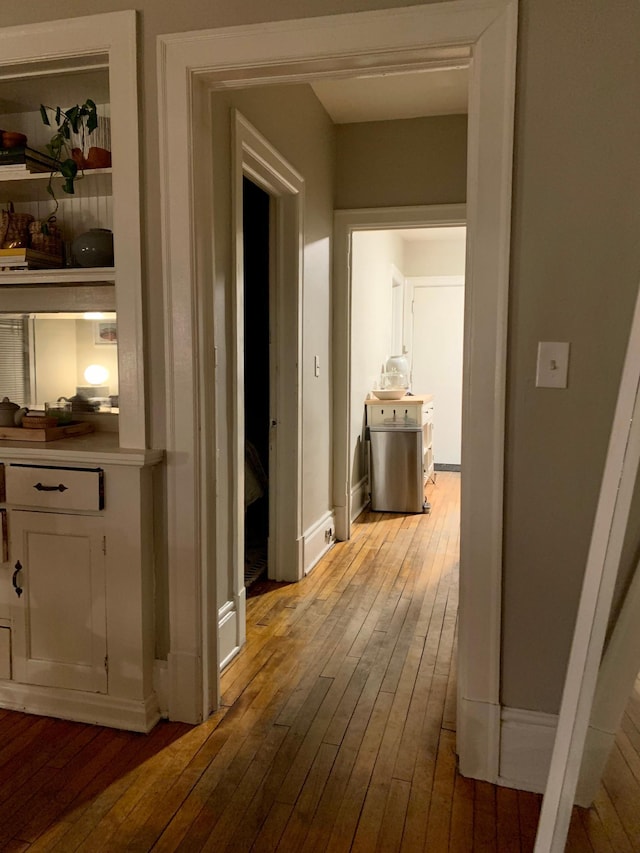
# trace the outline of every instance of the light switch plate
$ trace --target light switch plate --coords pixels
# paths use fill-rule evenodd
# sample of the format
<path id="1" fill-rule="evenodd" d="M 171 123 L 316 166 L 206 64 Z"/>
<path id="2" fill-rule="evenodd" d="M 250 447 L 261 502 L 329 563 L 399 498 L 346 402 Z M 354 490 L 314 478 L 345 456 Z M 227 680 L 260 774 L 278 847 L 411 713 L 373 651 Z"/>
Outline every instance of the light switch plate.
<path id="1" fill-rule="evenodd" d="M 536 387 L 559 388 L 567 388 L 570 342 L 538 342 L 538 349 L 537 367 L 536 376 Z"/>

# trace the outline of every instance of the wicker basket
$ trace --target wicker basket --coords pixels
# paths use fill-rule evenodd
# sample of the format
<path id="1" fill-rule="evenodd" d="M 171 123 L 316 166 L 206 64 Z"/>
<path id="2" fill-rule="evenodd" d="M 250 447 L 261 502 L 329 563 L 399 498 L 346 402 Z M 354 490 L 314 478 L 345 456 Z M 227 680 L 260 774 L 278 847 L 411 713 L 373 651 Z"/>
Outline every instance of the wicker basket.
<path id="1" fill-rule="evenodd" d="M 31 248 L 52 255 L 62 258 L 63 254 L 63 240 L 61 231 L 55 222 L 55 217 L 51 216 L 46 220 L 35 220 L 29 224 L 30 242 Z"/>
<path id="2" fill-rule="evenodd" d="M 5 248 L 27 248 L 29 241 L 29 227 L 34 219 L 33 215 L 26 213 L 15 213 L 13 202 L 9 202 L 8 209 L 0 212 L 0 247 Z"/>
<path id="3" fill-rule="evenodd" d="M 22 420 L 22 426 L 26 428 L 38 429 L 55 427 L 59 424 L 56 418 L 43 415 L 41 416 L 29 415 L 25 415 Z"/>

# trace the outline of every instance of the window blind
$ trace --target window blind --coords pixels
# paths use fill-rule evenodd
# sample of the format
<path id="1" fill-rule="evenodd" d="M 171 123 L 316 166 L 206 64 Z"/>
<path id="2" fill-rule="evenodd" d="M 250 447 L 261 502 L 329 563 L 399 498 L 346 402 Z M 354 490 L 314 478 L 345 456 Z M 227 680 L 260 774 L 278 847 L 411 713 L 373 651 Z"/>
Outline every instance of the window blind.
<path id="1" fill-rule="evenodd" d="M 28 369 L 28 328 L 26 319 L 10 319 L 0 318 L 0 400 L 6 396 L 13 402 L 23 405 L 27 404 L 29 384 Z"/>

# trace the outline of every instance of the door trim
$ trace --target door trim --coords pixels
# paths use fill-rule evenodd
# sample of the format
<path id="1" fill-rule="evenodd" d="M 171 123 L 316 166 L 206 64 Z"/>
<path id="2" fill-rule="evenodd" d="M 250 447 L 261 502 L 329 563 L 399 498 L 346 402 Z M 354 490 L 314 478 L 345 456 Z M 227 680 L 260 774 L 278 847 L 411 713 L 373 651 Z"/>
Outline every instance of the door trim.
<path id="1" fill-rule="evenodd" d="M 232 388 L 234 418 L 231 428 L 235 463 L 231 478 L 235 486 L 233 523 L 234 535 L 232 564 L 237 567 L 235 575 L 236 593 L 244 590 L 242 546 L 244 542 L 244 448 L 239 438 L 244 434 L 243 321 L 244 307 L 243 284 L 243 226 L 242 180 L 245 175 L 270 195 L 273 214 L 271 220 L 275 258 L 270 259 L 273 278 L 270 288 L 273 293 L 275 340 L 275 382 L 271 390 L 270 407 L 276 421 L 274 451 L 270 451 L 270 513 L 269 578 L 279 581 L 298 581 L 303 575 L 302 552 L 302 513 L 301 508 L 303 439 L 302 434 L 301 377 L 302 355 L 302 299 L 304 179 L 277 150 L 238 110 L 233 110 L 233 169 L 232 214 L 235 231 L 232 287 L 234 291 L 232 330 L 234 358 Z"/>
<path id="2" fill-rule="evenodd" d="M 216 470 L 215 449 L 210 433 L 210 413 L 217 403 L 210 381 L 213 360 L 206 334 L 213 324 L 210 301 L 213 253 L 211 235 L 212 152 L 207 94 L 213 86 L 243 86 L 376 72 L 464 62 L 470 64 L 467 222 L 474 235 L 468 280 L 479 300 L 469 307 L 486 334 L 472 344 L 471 360 L 486 358 L 486 368 L 469 390 L 469 411 L 483 410 L 482 400 L 492 401 L 469 460 L 463 458 L 470 490 L 463 501 L 482 493 L 482 499 L 467 516 L 462 530 L 462 561 L 473 550 L 474 574 L 465 573 L 461 597 L 458 745 L 462 773 L 494 782 L 498 771 L 504 421 L 517 13 L 517 0 L 454 0 L 450 2 L 158 36 L 159 123 L 163 270 L 165 312 L 168 502 L 168 527 L 170 713 L 173 719 L 196 722 L 215 700 L 216 683 L 212 678 L 212 662 L 217 660 L 215 573 L 206 522 L 211 523 L 210 499 Z M 483 305 L 479 298 L 490 280 L 497 300 Z"/>

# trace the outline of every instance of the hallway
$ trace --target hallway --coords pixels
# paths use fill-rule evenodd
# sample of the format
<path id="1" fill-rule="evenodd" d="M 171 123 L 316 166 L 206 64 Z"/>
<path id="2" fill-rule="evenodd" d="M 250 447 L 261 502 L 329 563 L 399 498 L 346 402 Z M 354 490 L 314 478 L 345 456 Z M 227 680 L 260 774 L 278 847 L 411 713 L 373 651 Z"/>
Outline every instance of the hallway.
<path id="1" fill-rule="evenodd" d="M 427 493 L 433 508 L 430 515 L 362 514 L 350 542 L 338 544 L 300 584 L 256 583 L 247 602 L 249 644 L 222 675 L 223 707 L 200 727 L 162 722 L 148 736 L 0 710 L 0 849 L 4 851 L 198 851 L 429 851 L 490 851 L 530 853 L 533 843 L 541 797 L 459 777 L 455 769 L 455 642 L 457 599 L 459 474 L 441 472 Z M 640 691 L 636 689 L 594 809 L 575 811 L 567 850 L 591 853 L 634 853 L 640 842 L 637 804 L 640 800 Z"/>

